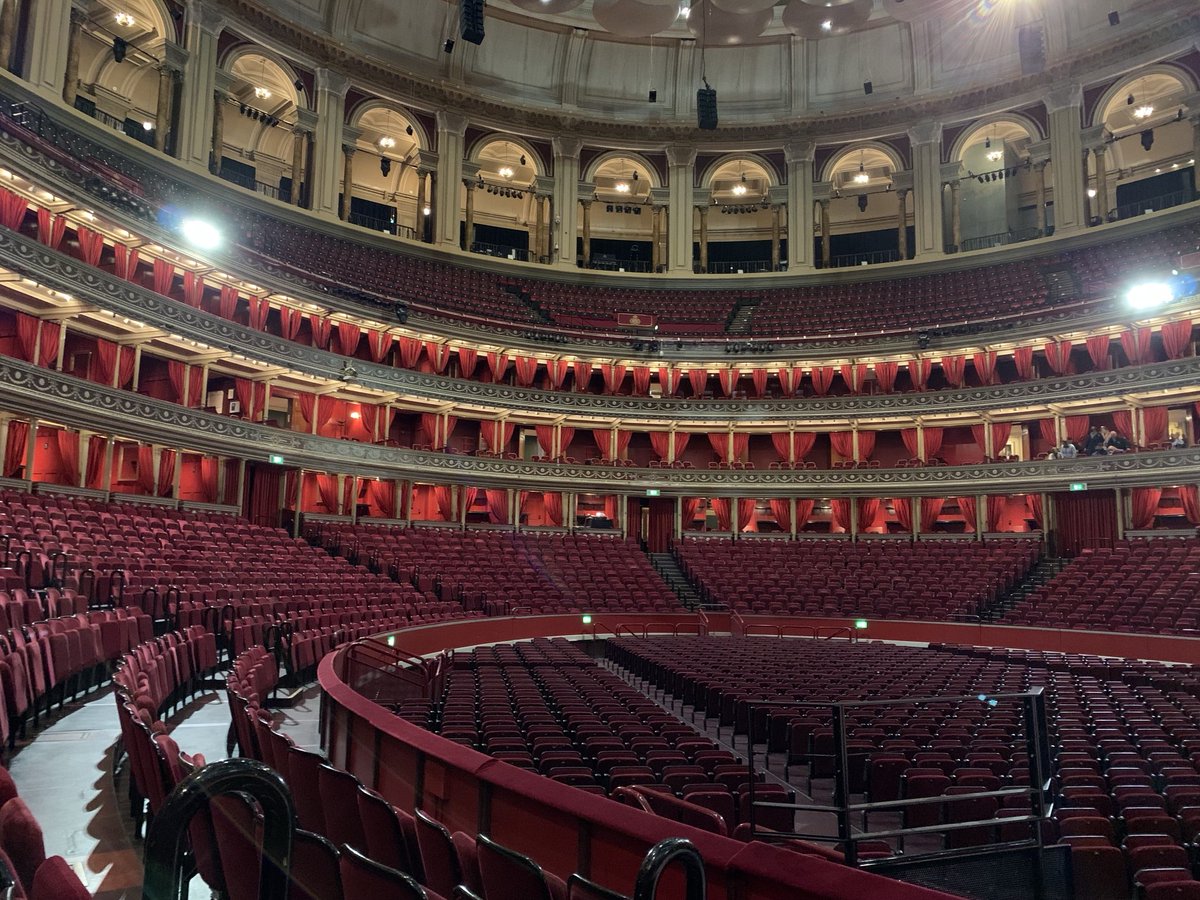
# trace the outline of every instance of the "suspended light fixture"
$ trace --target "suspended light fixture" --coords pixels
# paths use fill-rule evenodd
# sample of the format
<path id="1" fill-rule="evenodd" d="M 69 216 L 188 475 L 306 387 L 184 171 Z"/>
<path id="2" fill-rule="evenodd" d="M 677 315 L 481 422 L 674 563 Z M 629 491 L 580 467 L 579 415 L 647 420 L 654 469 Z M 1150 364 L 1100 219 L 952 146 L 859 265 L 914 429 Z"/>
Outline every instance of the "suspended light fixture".
<path id="1" fill-rule="evenodd" d="M 1135 119 L 1139 120 L 1143 120 L 1150 117 L 1154 112 L 1154 107 L 1148 104 L 1144 104 L 1135 108 L 1132 114 Z"/>
<path id="2" fill-rule="evenodd" d="M 860 164 L 857 173 L 852 177 L 855 184 L 867 184 L 870 180 L 870 176 L 865 170 L 865 160 L 864 156 L 860 151 Z"/>
<path id="3" fill-rule="evenodd" d="M 381 148 L 388 149 L 395 148 L 396 142 L 394 138 L 386 135 L 378 139 L 378 143 Z"/>
<path id="4" fill-rule="evenodd" d="M 133 15 L 127 12 L 117 12 L 114 17 L 116 23 L 120 26 L 128 28 L 132 27 L 136 21 Z"/>

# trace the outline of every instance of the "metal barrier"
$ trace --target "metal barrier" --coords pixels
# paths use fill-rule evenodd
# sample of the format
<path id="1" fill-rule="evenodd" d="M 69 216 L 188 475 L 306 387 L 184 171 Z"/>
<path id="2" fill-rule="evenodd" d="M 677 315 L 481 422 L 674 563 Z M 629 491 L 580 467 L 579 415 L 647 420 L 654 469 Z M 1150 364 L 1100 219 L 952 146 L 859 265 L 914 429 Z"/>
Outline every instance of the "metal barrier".
<path id="1" fill-rule="evenodd" d="M 652 900 L 656 897 L 658 884 L 668 866 L 677 861 L 683 868 L 685 873 L 685 887 L 684 900 L 706 900 L 706 878 L 702 858 L 691 841 L 681 838 L 668 838 L 659 842 L 648 851 L 639 870 L 635 884 L 633 900 Z"/>
<path id="2" fill-rule="evenodd" d="M 446 652 L 431 661 L 408 653 L 386 643 L 378 638 L 363 638 L 351 644 L 343 657 L 341 677 L 357 692 L 384 706 L 394 706 L 411 699 L 429 699 L 438 697 L 446 663 Z"/>
<path id="3" fill-rule="evenodd" d="M 848 865 L 859 865 L 858 843 L 896 838 L 902 851 L 905 836 L 924 834 L 945 834 L 966 829 L 1028 823 L 1032 835 L 1026 840 L 999 842 L 992 845 L 934 851 L 941 859 L 991 849 L 1043 848 L 1040 823 L 1048 817 L 1052 808 L 1049 779 L 1052 769 L 1043 689 L 1039 687 L 1026 692 L 988 695 L 911 697 L 871 701 L 747 701 L 749 799 L 748 819 L 753 839 L 773 841 L 792 839 L 840 843 Z M 1024 741 L 1030 776 L 1030 784 L 954 795 L 857 803 L 851 802 L 851 760 L 863 760 L 880 749 L 873 747 L 852 752 L 847 743 L 847 712 L 858 709 L 899 705 L 929 707 L 984 703 L 994 708 L 1007 700 L 1021 704 Z M 834 785 L 832 805 L 794 803 L 757 800 L 754 739 L 755 709 L 787 709 L 828 710 L 832 721 L 832 753 L 806 753 L 811 776 L 814 760 L 831 760 Z M 983 798 L 1002 798 L 1021 795 L 1029 799 L 1029 815 L 1006 818 L 893 828 L 876 831 L 867 830 L 869 812 L 900 811 L 918 806 L 940 805 Z M 837 836 L 792 831 L 758 830 L 756 810 L 768 808 L 787 809 L 836 816 Z M 895 856 L 861 862 L 865 868 L 895 861 Z M 852 819 L 861 816 L 862 830 L 857 832 Z"/>

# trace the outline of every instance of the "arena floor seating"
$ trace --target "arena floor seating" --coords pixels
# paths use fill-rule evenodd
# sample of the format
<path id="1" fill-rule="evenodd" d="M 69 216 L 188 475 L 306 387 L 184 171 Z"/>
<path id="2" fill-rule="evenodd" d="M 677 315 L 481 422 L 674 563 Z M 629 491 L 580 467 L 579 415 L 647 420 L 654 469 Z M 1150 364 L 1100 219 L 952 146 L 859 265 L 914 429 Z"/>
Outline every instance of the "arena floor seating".
<path id="1" fill-rule="evenodd" d="M 339 544 L 343 551 L 357 552 L 360 559 L 375 558 L 383 567 L 394 566 L 423 592 L 440 588 L 442 598 L 456 597 L 470 610 L 484 609 L 488 614 L 593 611 L 663 612 L 681 608 L 678 599 L 655 572 L 636 544 L 615 538 L 576 534 L 474 530 L 465 532 L 436 528 L 402 528 L 361 524 L 329 526 L 323 540 Z"/>
<path id="2" fill-rule="evenodd" d="M 1054 812 L 1044 829 L 1045 839 L 1070 844 L 1077 897 L 1129 900 L 1136 886 L 1193 881 L 1194 844 L 1200 829 L 1200 680 L 1191 667 L 1128 660 L 949 645 L 920 648 L 870 643 L 760 638 L 653 638 L 610 641 L 608 657 L 718 724 L 785 758 L 814 792 L 830 790 L 832 721 L 828 707 L 787 708 L 796 701 L 895 700 L 895 704 L 847 710 L 850 790 L 869 802 L 955 795 L 1029 784 L 1020 706 L 1006 701 L 989 702 L 995 695 L 1044 688 L 1050 734 Z M 1028 825 L 1003 822 L 1029 809 L 1026 796 L 1013 796 L 907 807 L 901 814 L 875 811 L 863 827 L 870 830 L 994 819 L 997 825 L 945 833 L 945 847 L 970 847 L 1029 837 Z M 907 700 L 916 696 L 954 698 L 943 704 Z M 781 701 L 777 707 L 749 709 L 755 700 Z"/>
<path id="3" fill-rule="evenodd" d="M 674 546 L 682 569 L 710 601 L 725 604 L 738 613 L 809 615 L 845 615 L 890 618 L 945 620 L 977 618 L 982 605 L 1023 578 L 1040 553 L 1037 541 L 1017 540 L 991 543 L 944 541 L 917 542 L 883 541 L 878 542 L 730 540 L 685 539 Z"/>
<path id="4" fill-rule="evenodd" d="M 1113 631 L 1195 635 L 1200 624 L 1200 542 L 1192 537 L 1120 540 L 1113 548 L 1085 549 L 1049 582 L 1034 589 L 1003 619 L 1001 623 L 1061 628 L 1088 628 Z"/>

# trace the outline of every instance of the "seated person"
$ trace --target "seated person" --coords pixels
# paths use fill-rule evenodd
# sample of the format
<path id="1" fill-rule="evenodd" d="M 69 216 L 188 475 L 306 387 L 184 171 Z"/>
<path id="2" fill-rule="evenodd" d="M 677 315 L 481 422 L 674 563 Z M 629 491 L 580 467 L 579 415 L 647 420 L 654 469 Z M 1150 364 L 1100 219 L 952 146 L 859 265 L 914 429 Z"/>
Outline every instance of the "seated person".
<path id="1" fill-rule="evenodd" d="M 1186 441 L 1182 433 L 1175 433 L 1170 440 L 1170 449 L 1180 449 L 1186 447 Z"/>
<path id="2" fill-rule="evenodd" d="M 1098 426 L 1092 426 L 1084 442 L 1084 454 L 1090 456 L 1097 455 L 1101 455 L 1106 452 L 1104 447 L 1105 441 L 1105 437 Z"/>
<path id="3" fill-rule="evenodd" d="M 1078 451 L 1073 442 L 1069 440 L 1064 440 L 1061 445 L 1057 450 L 1057 458 L 1064 459 L 1072 459 L 1078 457 Z"/>
<path id="4" fill-rule="evenodd" d="M 1128 440 L 1114 430 L 1106 429 L 1101 429 L 1104 434 L 1104 447 L 1106 452 L 1110 454 L 1125 452 L 1129 450 L 1130 446 Z"/>

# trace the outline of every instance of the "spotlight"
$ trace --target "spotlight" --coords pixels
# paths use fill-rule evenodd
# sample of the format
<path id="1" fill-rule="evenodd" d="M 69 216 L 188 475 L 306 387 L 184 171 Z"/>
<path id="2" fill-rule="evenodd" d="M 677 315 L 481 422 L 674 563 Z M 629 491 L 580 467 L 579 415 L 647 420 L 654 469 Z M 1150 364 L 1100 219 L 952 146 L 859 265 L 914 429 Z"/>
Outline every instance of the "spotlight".
<path id="1" fill-rule="evenodd" d="M 431 215 L 432 210 L 430 206 L 426 204 L 423 208 L 422 212 L 425 217 Z"/>
<path id="2" fill-rule="evenodd" d="M 303 81 L 299 79 L 296 79 L 293 84 L 293 87 L 299 92 L 304 91 L 305 86 Z"/>
<path id="3" fill-rule="evenodd" d="M 1150 151 L 1154 142 L 1154 129 L 1147 129 L 1141 132 L 1140 141 L 1143 150 Z"/>
<path id="4" fill-rule="evenodd" d="M 525 155 L 521 154 L 519 161 L 520 165 L 525 166 L 527 163 L 527 159 Z"/>
<path id="5" fill-rule="evenodd" d="M 217 250 L 223 243 L 223 237 L 218 228 L 210 222 L 195 218 L 186 218 L 181 222 L 180 231 L 186 241 L 201 250 Z"/>
<path id="6" fill-rule="evenodd" d="M 1169 284 L 1165 282 L 1146 282 L 1132 286 L 1126 294 L 1126 303 L 1134 309 L 1141 310 L 1152 309 L 1166 304 L 1174 300 L 1174 292 Z"/>
<path id="7" fill-rule="evenodd" d="M 864 193 L 858 196 L 857 201 L 858 208 L 860 212 L 865 212 L 868 205 L 868 195 Z"/>

